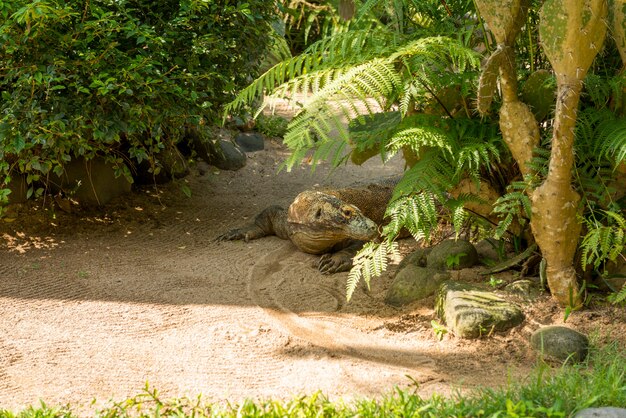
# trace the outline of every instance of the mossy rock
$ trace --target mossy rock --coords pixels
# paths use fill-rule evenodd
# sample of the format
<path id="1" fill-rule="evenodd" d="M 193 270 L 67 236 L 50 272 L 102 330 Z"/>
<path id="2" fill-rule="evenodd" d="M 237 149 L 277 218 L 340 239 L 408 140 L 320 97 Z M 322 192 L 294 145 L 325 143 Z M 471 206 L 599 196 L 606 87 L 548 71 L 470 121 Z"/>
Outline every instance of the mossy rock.
<path id="1" fill-rule="evenodd" d="M 431 253 L 431 248 L 417 248 L 417 249 L 406 255 L 398 265 L 398 271 L 404 268 L 408 265 L 412 265 L 420 267 L 426 267 L 427 263 L 427 256 Z"/>
<path id="2" fill-rule="evenodd" d="M 442 284 L 437 294 L 436 301 L 436 311 L 438 316 L 444 320 L 449 330 L 457 336 L 463 338 L 476 338 L 488 335 L 494 332 L 502 332 L 510 329 L 522 323 L 524 319 L 524 315 L 519 307 L 496 294 L 466 283 L 452 282 L 448 281 Z"/>
<path id="3" fill-rule="evenodd" d="M 401 269 L 397 273 L 386 295 L 385 302 L 392 306 L 399 307 L 418 300 L 426 298 L 434 294 L 437 289 L 442 282 L 450 278 L 449 273 L 434 269 L 417 266 L 413 264 L 407 264 Z"/>
<path id="4" fill-rule="evenodd" d="M 433 247 L 427 257 L 427 267 L 437 269 L 443 270 L 447 269 L 456 270 L 473 267 L 478 261 L 478 254 L 474 246 L 467 240 L 446 240 Z"/>

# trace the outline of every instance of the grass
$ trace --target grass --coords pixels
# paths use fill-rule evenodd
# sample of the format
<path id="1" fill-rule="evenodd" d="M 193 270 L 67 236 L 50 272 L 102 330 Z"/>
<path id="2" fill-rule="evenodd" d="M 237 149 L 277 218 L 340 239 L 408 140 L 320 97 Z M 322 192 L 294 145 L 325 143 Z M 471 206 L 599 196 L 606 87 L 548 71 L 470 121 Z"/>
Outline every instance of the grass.
<path id="1" fill-rule="evenodd" d="M 399 389 L 380 400 L 362 400 L 351 403 L 331 402 L 321 393 L 285 401 L 270 400 L 261 402 L 247 401 L 240 404 L 223 406 L 206 403 L 201 399 L 187 399 L 161 400 L 157 391 L 147 388 L 142 394 L 118 403 L 113 403 L 104 410 L 94 411 L 94 416 L 106 418 L 121 417 L 443 417 L 566 417 L 588 407 L 609 406 L 626 408 L 626 352 L 614 342 L 597 349 L 593 349 L 587 361 L 578 365 L 565 365 L 555 370 L 542 361 L 525 383 L 512 383 L 505 389 L 479 389 L 468 395 L 457 395 L 450 397 L 435 396 L 425 399 L 410 391 Z M 0 410 L 0 418 L 67 418 L 75 416 L 69 408 L 51 408 L 43 404 L 17 413 Z"/>

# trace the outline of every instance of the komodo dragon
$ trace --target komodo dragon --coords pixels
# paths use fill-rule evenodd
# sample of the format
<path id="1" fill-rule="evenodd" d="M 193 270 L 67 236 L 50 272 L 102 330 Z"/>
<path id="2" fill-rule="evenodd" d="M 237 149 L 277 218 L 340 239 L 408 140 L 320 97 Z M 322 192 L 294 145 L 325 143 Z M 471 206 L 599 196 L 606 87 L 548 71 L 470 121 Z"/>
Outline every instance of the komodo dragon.
<path id="1" fill-rule="evenodd" d="M 378 226 L 383 224 L 384 213 L 393 191 L 400 178 L 395 176 L 364 184 L 346 188 L 336 189 L 311 190 L 300 193 L 286 210 L 279 206 L 270 206 L 257 215 L 253 224 L 241 228 L 233 229 L 217 237 L 217 241 L 236 240 L 251 240 L 274 234 L 283 239 L 288 239 L 303 252 L 313 254 L 323 254 L 316 266 L 324 275 L 349 270 L 352 266 L 352 258 L 365 242 L 378 237 Z"/>

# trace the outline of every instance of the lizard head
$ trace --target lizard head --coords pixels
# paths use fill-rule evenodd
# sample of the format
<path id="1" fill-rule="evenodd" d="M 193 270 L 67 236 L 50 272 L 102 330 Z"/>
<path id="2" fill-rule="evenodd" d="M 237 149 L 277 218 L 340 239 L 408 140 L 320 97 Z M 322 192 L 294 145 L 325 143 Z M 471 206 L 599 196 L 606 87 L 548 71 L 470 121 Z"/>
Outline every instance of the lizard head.
<path id="1" fill-rule="evenodd" d="M 328 252 L 334 245 L 347 240 L 359 240 L 366 241 L 376 238 L 378 234 L 378 225 L 363 214 L 356 206 L 346 203 L 334 196 L 318 191 L 306 191 L 297 196 L 289 208 L 287 219 L 293 233 L 291 240 L 303 251 L 314 254 Z"/>

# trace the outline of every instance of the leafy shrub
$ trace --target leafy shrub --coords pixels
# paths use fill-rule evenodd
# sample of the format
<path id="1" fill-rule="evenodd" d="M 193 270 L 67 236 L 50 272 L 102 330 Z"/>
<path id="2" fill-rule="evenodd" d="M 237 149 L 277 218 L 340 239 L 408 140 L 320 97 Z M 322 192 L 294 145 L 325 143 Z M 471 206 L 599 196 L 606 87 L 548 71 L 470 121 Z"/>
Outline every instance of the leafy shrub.
<path id="1" fill-rule="evenodd" d="M 270 40 L 270 23 L 274 13 L 273 2 L 212 0 L 165 0 L 156 4 L 147 0 L 92 1 L 62 0 L 14 0 L 0 3 L 0 161 L 0 189 L 9 182 L 11 173 L 26 173 L 31 184 L 53 172 L 62 173 L 64 163 L 78 156 L 90 158 L 100 154 L 113 163 L 119 173 L 130 177 L 129 158 L 138 162 L 148 160 L 154 168 L 154 154 L 181 139 L 186 129 L 214 120 L 222 105 L 256 73 L 261 57 Z"/>
<path id="2" fill-rule="evenodd" d="M 282 117 L 274 115 L 267 116 L 262 114 L 257 117 L 256 122 L 255 128 L 260 132 L 269 137 L 283 137 L 287 131 L 288 121 Z"/>

